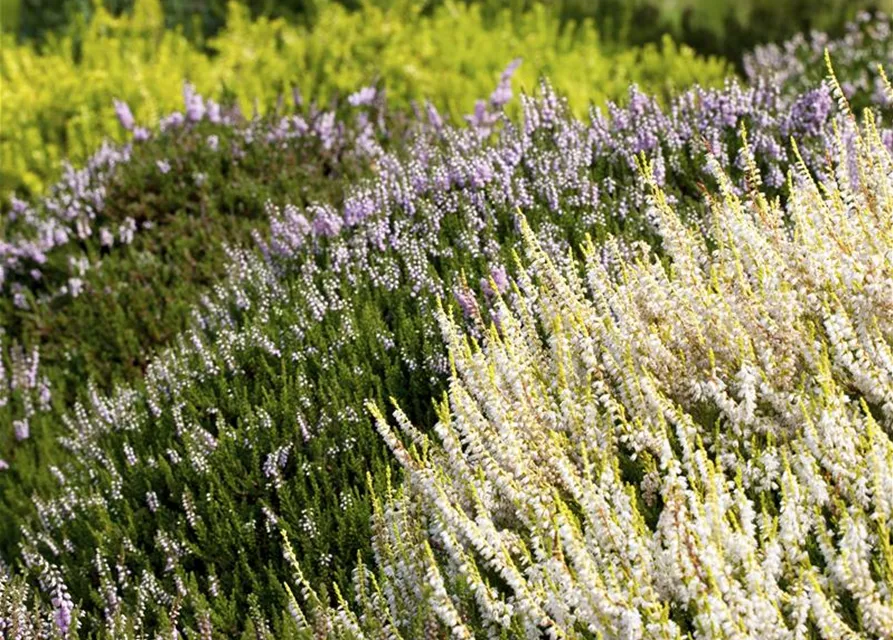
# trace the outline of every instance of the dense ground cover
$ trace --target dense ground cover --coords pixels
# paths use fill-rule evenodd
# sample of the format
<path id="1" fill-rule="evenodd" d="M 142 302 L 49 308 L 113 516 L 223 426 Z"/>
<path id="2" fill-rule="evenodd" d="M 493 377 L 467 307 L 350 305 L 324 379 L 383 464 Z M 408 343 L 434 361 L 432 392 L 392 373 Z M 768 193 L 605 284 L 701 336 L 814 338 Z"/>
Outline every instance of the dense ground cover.
<path id="1" fill-rule="evenodd" d="M 314 610 L 312 588 L 334 603 L 336 585 L 349 605 L 369 611 L 362 621 L 320 607 L 314 633 L 360 637 L 352 623 L 374 638 L 396 630 L 408 637 L 449 632 L 452 607 L 479 632 L 514 608 L 503 636 L 534 635 L 521 587 L 546 598 L 555 627 L 571 628 L 588 610 L 564 611 L 543 592 L 559 567 L 531 563 L 522 583 L 510 581 L 463 525 L 454 542 L 442 536 L 425 546 L 426 531 L 410 525 L 452 515 L 388 486 L 394 446 L 418 489 L 429 475 L 443 481 L 436 445 L 426 441 L 436 424 L 449 450 L 451 417 L 430 404 L 448 387 L 452 363 L 472 363 L 454 339 L 445 351 L 436 300 L 454 306 L 461 330 L 486 341 L 495 365 L 505 363 L 486 322 L 507 323 L 500 292 L 561 323 L 566 309 L 548 294 L 555 289 L 582 314 L 582 293 L 543 268 L 545 256 L 570 274 L 587 232 L 609 249 L 597 252 L 612 272 L 636 274 L 642 239 L 672 263 L 687 265 L 685 246 L 704 254 L 729 232 L 727 251 L 767 282 L 775 281 L 733 248 L 765 247 L 738 218 L 719 215 L 735 208 L 736 194 L 755 204 L 753 158 L 768 198 L 781 198 L 794 219 L 801 200 L 823 211 L 807 183 L 787 180 L 797 161 L 791 138 L 811 175 L 846 195 L 844 201 L 871 218 L 859 232 L 882 240 L 890 230 L 885 194 L 886 132 L 860 143 L 847 112 L 836 109 L 830 87 L 777 75 L 782 54 L 792 64 L 808 52 L 754 56 L 752 87 L 730 80 L 722 89 L 692 89 L 666 103 L 632 88 L 626 102 L 581 121 L 549 86 L 519 102 L 520 119 L 505 117 L 512 69 L 462 127 L 423 107 L 410 116 L 387 109 L 374 89 L 358 91 L 331 112 L 282 105 L 280 117 L 247 121 L 187 91 L 185 113 L 146 135 L 119 105 L 119 118 L 137 133 L 131 146 L 107 148 L 87 174 L 72 173 L 46 202 L 17 205 L 4 248 L 3 317 L 10 317 L 2 414 L 9 426 L 2 438 L 2 560 L 20 566 L 46 596 L 45 628 L 73 636 L 72 614 L 83 633 L 125 638 L 151 632 L 209 637 L 308 637 L 297 609 Z M 206 291 L 186 330 L 152 358 L 142 350 L 169 337 L 112 348 L 78 370 L 58 358 L 67 348 L 76 360 L 139 322 L 130 318 L 128 296 L 103 298 L 121 271 L 152 274 L 153 256 L 177 237 L 191 218 L 213 225 L 207 237 L 243 240 L 254 230 L 261 251 L 213 246 L 193 260 L 222 266 L 184 294 L 181 278 L 194 248 L 172 248 L 158 292 L 181 304 L 160 326 L 185 322 L 185 299 Z M 878 638 L 889 591 L 882 529 L 869 534 L 869 566 L 879 566 L 861 591 L 818 561 L 794 580 L 795 561 L 784 565 L 782 608 L 808 600 L 807 634 L 837 623 Z M 725 465 L 738 453 L 749 461 L 779 445 L 768 406 L 754 405 L 760 428 L 735 435 L 742 443 L 716 452 L 717 434 L 741 414 L 720 393 L 693 412 L 708 453 Z M 603 449 L 600 471 L 621 463 L 626 490 L 661 492 L 653 466 L 663 459 L 634 415 L 646 409 L 620 389 L 631 432 Z M 520 530 L 497 470 L 481 462 L 476 449 L 454 469 L 476 468 L 471 485 L 439 485 L 473 514 L 470 486 L 480 489 L 516 555 L 550 530 Z M 670 578 L 653 592 L 673 601 L 661 630 L 708 634 L 712 584 L 682 595 Z M 856 331 L 878 356 L 858 371 L 842 350 L 833 373 L 876 406 L 879 397 L 868 383 L 884 381 L 883 323 Z M 392 396 L 409 418 L 401 425 L 425 457 L 412 462 L 391 436 L 381 440 L 364 405 L 386 406 Z M 719 380 L 735 394 L 743 393 L 729 336 L 717 320 L 697 344 L 673 343 L 684 354 L 717 343 Z M 69 336 L 40 328 L 84 313 L 81 328 L 98 326 L 93 309 L 105 303 L 122 315 L 80 351 Z M 582 356 L 562 349 L 562 333 L 546 349 L 533 338 L 548 335 L 555 322 L 536 323 L 521 314 L 530 352 L 542 371 Z M 528 282 L 514 299 L 512 285 L 525 279 L 512 253 L 521 241 L 519 210 L 537 233 L 533 278 L 547 277 L 542 295 Z M 1 599 L 5 624 L 24 629 L 30 594 L 3 573 Z M 879 425 L 865 443 L 872 478 L 883 474 L 889 450 L 885 414 L 874 412 Z M 779 493 L 745 478 L 737 496 L 742 510 L 751 499 L 772 519 Z M 131 379 L 108 393 L 75 389 L 74 377 L 100 374 Z M 871 102 L 875 82 L 862 82 L 863 64 L 846 68 L 849 97 Z M 598 617 L 607 635 L 637 625 L 634 612 L 617 622 L 616 610 Z M 756 322 L 737 337 L 772 342 L 793 333 L 773 325 L 754 334 Z M 850 530 L 835 511 L 821 530 L 815 518 L 803 529 L 814 534 Z M 135 353 L 146 380 L 108 358 L 107 353 Z M 741 281 L 728 274 L 709 295 L 737 296 Z M 658 530 L 654 505 L 641 511 L 643 537 Z M 713 209 L 704 193 L 716 193 L 724 171 L 732 181 Z M 660 385 L 686 379 L 686 371 L 654 371 Z M 734 602 L 731 617 L 744 631 L 757 629 Z M 587 505 L 576 504 L 554 513 L 584 518 Z M 623 363 L 641 374 L 645 348 Z M 380 595 L 365 578 L 364 565 L 379 573 Z M 458 380 L 452 381 L 452 402 L 468 404 Z M 643 153 L 653 161 L 650 180 L 638 165 Z M 676 217 L 691 231 L 680 249 Z M 655 186 L 673 211 L 653 205 Z M 876 256 L 860 252 L 852 258 L 874 266 Z M 653 338 L 625 341 L 660 350 Z M 819 535 L 827 559 L 839 551 Z M 638 618 L 664 614 L 643 604 Z M 667 401 L 691 402 L 673 387 Z M 551 476 L 534 482 L 549 496 Z M 467 586 L 487 581 L 475 600 Z M 584 453 L 564 447 L 574 465 Z M 531 363 L 518 362 L 522 377 L 531 375 Z M 811 314 L 822 305 L 805 292 Z M 648 319 L 669 315 L 643 306 Z M 674 457 L 684 439 L 669 437 Z M 741 143 L 742 124 L 750 131 L 748 148 Z M 305 582 L 290 582 L 296 563 Z M 774 220 L 781 205 L 764 203 Z M 886 289 L 881 262 L 879 305 Z M 465 385 L 482 382 L 466 369 Z M 609 277 L 597 291 L 620 286 Z M 656 340 L 672 339 L 655 324 Z M 837 240 L 861 247 L 855 235 Z M 48 356 L 35 363 L 33 346 Z M 716 265 L 735 265 L 724 253 Z M 289 584 L 302 602 L 292 605 Z M 67 411 L 74 396 L 84 405 Z"/>
<path id="2" fill-rule="evenodd" d="M 127 100 L 139 121 L 153 126 L 162 115 L 178 107 L 181 82 L 188 80 L 203 94 L 221 101 L 229 94 L 246 114 L 269 110 L 295 90 L 320 104 L 377 79 L 392 105 L 406 108 L 413 98 L 425 96 L 446 114 L 455 118 L 471 110 L 477 97 L 487 94 L 507 61 L 522 54 L 526 62 L 518 72 L 518 83 L 531 89 L 543 73 L 568 94 L 580 114 L 591 104 L 622 97 L 631 81 L 665 97 L 697 81 L 707 87 L 720 84 L 729 67 L 723 61 L 696 56 L 691 49 L 676 46 L 670 41 L 620 51 L 604 48 L 592 23 L 562 25 L 556 15 L 539 4 L 524 13 L 501 12 L 485 22 L 479 6 L 451 2 L 423 15 L 414 3 L 398 3 L 383 9 L 369 3 L 361 12 L 348 12 L 337 4 L 325 5 L 312 28 L 276 20 L 250 20 L 246 7 L 231 1 L 226 28 L 200 48 L 175 31 L 166 30 L 159 0 L 138 0 L 133 13 L 116 18 L 100 10 L 87 25 L 77 26 L 41 44 L 16 44 L 4 34 L 0 72 L 4 86 L 4 108 L 2 113 L 0 193 L 41 193 L 57 176 L 62 158 L 81 164 L 106 138 L 125 139 L 114 114 L 113 99 Z"/>

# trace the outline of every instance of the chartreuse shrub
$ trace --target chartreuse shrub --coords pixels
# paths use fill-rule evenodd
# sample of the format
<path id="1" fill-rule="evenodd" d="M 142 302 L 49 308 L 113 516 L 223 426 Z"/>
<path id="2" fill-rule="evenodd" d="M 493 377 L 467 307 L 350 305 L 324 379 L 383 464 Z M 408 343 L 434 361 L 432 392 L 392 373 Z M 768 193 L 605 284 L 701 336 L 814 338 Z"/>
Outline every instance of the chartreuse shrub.
<path id="1" fill-rule="evenodd" d="M 113 97 L 133 103 L 139 118 L 153 121 L 179 104 L 182 78 L 191 77 L 205 90 L 214 84 L 211 59 L 177 33 L 164 30 L 163 15 L 157 1 L 139 1 L 131 16 L 115 18 L 100 10 L 90 23 L 59 34 L 51 34 L 39 50 L 32 44 L 16 44 L 11 36 L 4 34 L 0 54 L 0 78 L 3 84 L 3 107 L 0 137 L 0 189 L 6 197 L 12 190 L 39 195 L 58 176 L 64 158 L 80 165 L 97 149 L 105 138 L 121 140 L 123 132 L 114 115 Z"/>
<path id="2" fill-rule="evenodd" d="M 531 89 L 540 75 L 547 74 L 581 114 L 590 104 L 623 97 L 630 81 L 665 96 L 694 82 L 716 86 L 728 72 L 728 66 L 718 59 L 705 59 L 670 42 L 614 53 L 605 52 L 591 23 L 563 25 L 554 14 L 541 5 L 519 15 L 506 10 L 486 24 L 478 7 L 452 1 L 423 16 L 415 3 L 403 0 L 383 9 L 372 3 L 353 13 L 334 3 L 324 5 L 313 28 L 292 25 L 281 19 L 251 21 L 247 8 L 230 3 L 227 26 L 203 47 L 191 44 L 179 31 L 166 30 L 160 0 L 138 0 L 132 13 L 116 17 L 98 9 L 89 23 L 49 37 L 43 45 L 16 44 L 11 35 L 3 35 L 2 60 L 3 105 L 0 150 L 2 157 L 2 195 L 14 191 L 38 194 L 57 176 L 62 157 L 79 165 L 107 138 L 122 140 L 123 132 L 114 116 L 113 99 L 128 101 L 138 120 L 149 124 L 178 106 L 181 83 L 188 79 L 202 94 L 219 99 L 224 93 L 235 97 L 244 113 L 270 108 L 297 87 L 306 98 L 323 102 L 377 78 L 393 105 L 407 106 L 413 98 L 427 97 L 453 117 L 470 111 L 476 96 L 486 95 L 500 72 L 513 57 L 525 57 L 520 73 L 521 84 Z"/>
<path id="3" fill-rule="evenodd" d="M 465 127 L 444 125 L 434 113 L 420 115 L 425 125 L 403 153 L 377 153 L 375 175 L 347 187 L 340 201 L 291 204 L 284 198 L 266 208 L 258 239 L 261 252 L 235 248 L 221 271 L 221 280 L 193 310 L 190 327 L 146 364 L 144 379 L 103 394 L 88 387 L 65 417 L 39 408 L 42 374 L 29 343 L 4 373 L 5 415 L 20 426 L 6 439 L 0 480 L 1 558 L 46 599 L 49 628 L 71 632 L 76 620 L 84 636 L 127 637 L 140 634 L 269 637 L 300 637 L 289 608 L 293 555 L 303 576 L 326 606 L 339 598 L 365 606 L 352 585 L 358 566 L 381 562 L 370 542 L 373 495 L 386 496 L 393 462 L 362 405 L 369 400 L 382 407 L 392 396 L 420 431 L 429 434 L 439 419 L 430 401 L 447 389 L 451 369 L 437 322 L 437 299 L 458 304 L 467 330 L 483 337 L 487 305 L 521 276 L 511 255 L 520 238 L 517 211 L 522 211 L 554 263 L 571 265 L 570 252 L 590 233 L 596 241 L 613 236 L 605 264 L 623 266 L 616 256 L 640 257 L 642 238 L 674 256 L 663 218 L 649 202 L 656 183 L 690 234 L 711 234 L 717 223 L 701 189 L 746 194 L 755 182 L 750 158 L 765 176 L 765 195 L 795 204 L 800 192 L 786 179 L 798 156 L 788 142 L 792 136 L 811 176 L 826 183 L 863 180 L 858 163 L 826 164 L 837 147 L 835 130 L 852 142 L 854 128 L 846 112 L 836 113 L 826 86 L 792 98 L 775 85 L 690 90 L 664 110 L 655 99 L 632 90 L 628 104 L 581 122 L 553 90 L 521 99 L 522 120 L 512 121 L 500 113 L 508 94 L 506 77 Z M 41 205 L 21 208 L 21 219 L 34 218 L 7 249 L 24 252 L 7 273 L 12 309 L 18 292 L 27 304 L 79 304 L 70 287 L 87 287 L 94 262 L 79 276 L 80 245 L 70 241 L 46 248 L 47 264 L 59 250 L 62 268 L 33 280 L 37 265 L 26 229 L 85 230 L 82 245 L 102 247 L 102 226 L 119 238 L 120 224 L 136 238 L 157 229 L 132 228 L 85 207 L 74 220 Z M 193 184 L 167 183 L 180 159 L 165 142 L 209 126 L 213 106 L 187 91 L 189 116 L 164 120 L 164 131 L 142 141 L 147 162 L 132 175 L 159 181 L 161 194 L 192 193 Z M 445 599 L 415 609 L 414 596 L 395 585 L 394 596 L 425 623 Z M 763 325 L 770 343 L 790 330 L 772 306 Z M 7 592 L 11 620 L 22 613 L 22 582 L 17 578 Z M 304 127 L 289 117 L 269 130 L 271 144 Z M 694 624 L 675 608 L 667 614 L 684 631 Z M 363 112 L 374 92 L 362 91 L 350 98 Z M 723 431 L 708 402 L 699 418 Z M 860 615 L 847 600 L 840 605 L 847 625 Z M 653 162 L 647 181 L 638 167 L 644 152 Z M 689 342 L 679 342 L 679 358 L 697 356 Z M 480 569 L 494 590 L 509 588 L 492 574 Z M 417 623 L 394 616 L 412 638 Z M 752 133 L 744 148 L 738 130 L 744 122 Z M 684 382 L 681 368 L 659 373 Z M 130 162 L 120 162 L 114 176 L 128 175 Z M 108 250 L 127 252 L 129 246 L 116 240 Z M 801 366 L 772 360 L 761 366 Z M 654 317 L 675 318 L 661 306 Z M 651 289 L 642 301 L 663 299 Z"/>
<path id="4" fill-rule="evenodd" d="M 706 86 L 717 86 L 730 71 L 723 61 L 698 57 L 693 51 L 664 39 L 662 44 L 616 52 L 605 51 L 591 22 L 562 24 L 555 13 L 539 3 L 521 13 L 503 9 L 485 22 L 478 3 L 445 2 L 431 13 L 423 13 L 418 3 L 400 0 L 390 3 L 367 3 L 362 11 L 351 12 L 334 3 L 321 13 L 309 34 L 294 30 L 281 21 L 249 21 L 246 10 L 234 7 L 227 30 L 210 42 L 226 67 L 255 68 L 259 73 L 246 75 L 256 79 L 248 96 L 270 96 L 275 87 L 263 75 L 297 83 L 305 94 L 327 96 L 334 91 L 349 91 L 370 78 L 380 76 L 391 98 L 402 104 L 423 95 L 454 118 L 470 111 L 476 98 L 490 92 L 494 80 L 510 59 L 521 57 L 524 61 L 516 76 L 521 87 L 533 88 L 542 74 L 567 98 L 577 115 L 584 115 L 590 104 L 622 99 L 631 83 L 639 83 L 644 90 L 666 97 L 696 82 Z"/>

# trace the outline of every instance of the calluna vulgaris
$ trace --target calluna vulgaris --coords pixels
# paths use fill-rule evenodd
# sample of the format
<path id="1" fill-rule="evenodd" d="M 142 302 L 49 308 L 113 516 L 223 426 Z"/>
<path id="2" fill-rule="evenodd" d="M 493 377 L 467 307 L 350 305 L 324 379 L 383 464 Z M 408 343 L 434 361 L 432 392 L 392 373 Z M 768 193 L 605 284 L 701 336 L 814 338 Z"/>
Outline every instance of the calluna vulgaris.
<path id="1" fill-rule="evenodd" d="M 496 117 L 505 87 L 480 107 L 466 130 L 437 124 L 404 155 L 381 154 L 377 178 L 357 185 L 339 206 L 270 206 L 271 240 L 262 240 L 263 256 L 234 250 L 228 278 L 196 312 L 195 327 L 148 368 L 145 390 L 124 389 L 72 411 L 62 444 L 75 455 L 58 477 L 58 491 L 35 499 L 35 517 L 22 525 L 22 557 L 49 605 L 30 616 L 31 595 L 19 577 L 0 580 L 5 629 L 71 637 L 77 624 L 116 637 L 146 637 L 150 630 L 204 637 L 228 632 L 247 617 L 256 637 L 543 637 L 891 637 L 891 505 L 890 385 L 891 223 L 888 139 L 871 119 L 861 131 L 846 111 L 835 111 L 829 84 L 792 97 L 767 82 L 747 88 L 731 83 L 722 91 L 692 90 L 665 109 L 633 90 L 629 106 L 579 123 L 550 90 L 525 99 L 521 125 Z M 390 394 L 407 410 L 397 421 L 412 444 L 403 445 L 379 413 L 375 422 L 403 469 L 404 489 L 388 488 L 386 459 L 363 411 L 365 399 L 379 406 Z M 519 210 L 536 230 L 521 266 L 512 257 L 511 242 L 524 229 Z M 455 299 L 464 315 L 458 324 L 437 310 L 436 298 Z M 566 252 L 593 230 L 604 246 L 588 245 L 581 262 Z M 431 417 L 425 406 L 450 378 L 448 400 Z M 465 344 L 463 331 L 484 342 L 482 350 Z M 663 253 L 651 254 L 635 239 L 645 237 Z M 715 193 L 705 208 L 700 183 Z M 748 146 L 741 143 L 740 124 L 751 130 Z M 436 425 L 436 437 L 411 423 Z M 437 319 L 450 348 L 444 357 Z M 335 594 L 315 592 L 327 580 Z"/>

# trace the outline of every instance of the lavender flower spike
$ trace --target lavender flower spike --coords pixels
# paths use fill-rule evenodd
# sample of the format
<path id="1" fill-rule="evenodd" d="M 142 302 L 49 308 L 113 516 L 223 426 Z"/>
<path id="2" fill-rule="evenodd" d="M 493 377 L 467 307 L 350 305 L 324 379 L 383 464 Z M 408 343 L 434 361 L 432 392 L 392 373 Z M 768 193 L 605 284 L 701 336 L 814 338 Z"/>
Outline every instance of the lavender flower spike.
<path id="1" fill-rule="evenodd" d="M 201 121 L 205 114 L 206 110 L 204 102 L 201 96 L 195 91 L 195 87 L 190 82 L 184 82 L 183 91 L 184 105 L 187 119 L 191 122 L 196 122 Z"/>
<path id="2" fill-rule="evenodd" d="M 493 92 L 490 97 L 490 104 L 493 108 L 500 109 L 511 100 L 512 96 L 511 81 L 515 72 L 522 62 L 522 58 L 514 58 L 508 65 L 501 75 L 499 83 Z"/>
<path id="3" fill-rule="evenodd" d="M 114 106 L 117 118 L 124 129 L 132 131 L 135 125 L 135 120 L 129 105 L 124 101 L 116 99 L 114 101 Z"/>

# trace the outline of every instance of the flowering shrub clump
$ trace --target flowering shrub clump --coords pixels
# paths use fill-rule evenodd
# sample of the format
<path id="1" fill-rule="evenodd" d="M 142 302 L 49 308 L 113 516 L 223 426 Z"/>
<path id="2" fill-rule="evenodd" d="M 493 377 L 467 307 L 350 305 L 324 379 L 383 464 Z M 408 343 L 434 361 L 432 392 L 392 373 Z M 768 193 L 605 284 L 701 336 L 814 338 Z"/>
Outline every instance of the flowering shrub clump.
<path id="1" fill-rule="evenodd" d="M 236 108 L 224 110 L 217 103 L 198 94 L 190 83 L 183 84 L 184 113 L 174 112 L 162 119 L 157 134 L 137 125 L 127 103 L 116 101 L 120 123 L 133 133 L 132 142 L 122 145 L 104 144 L 81 169 L 67 164 L 63 176 L 35 206 L 13 197 L 11 211 L 2 221 L 7 239 L 0 244 L 0 292 L 12 291 L 19 307 L 27 306 L 26 292 L 45 302 L 47 296 L 71 295 L 76 298 L 81 288 L 68 281 L 57 282 L 51 267 L 43 266 L 61 256 L 72 262 L 71 245 L 82 245 L 93 239 L 103 248 L 131 244 L 141 226 L 132 216 L 118 221 L 123 206 L 122 181 L 132 180 L 141 168 L 142 189 L 158 192 L 156 197 L 168 200 L 202 188 L 220 175 L 209 176 L 208 168 L 227 164 L 214 173 L 231 172 L 246 166 L 255 171 L 250 155 L 258 147 L 284 164 L 282 155 L 301 153 L 321 165 L 339 163 L 345 171 L 351 163 L 367 164 L 384 153 L 381 144 L 394 124 L 384 109 L 383 96 L 372 86 L 363 90 L 371 92 L 371 99 L 363 103 L 367 108 L 350 110 L 320 109 L 314 105 L 304 110 L 300 94 L 295 94 L 295 113 L 245 119 Z M 134 147 L 173 152 L 179 157 L 134 157 Z M 191 174 L 186 184 L 178 183 L 170 171 L 180 174 L 194 168 L 190 165 L 206 165 L 205 172 Z M 153 202 L 156 215 L 180 202 Z M 81 276 L 91 265 L 68 271 Z M 155 220 L 142 220 L 143 225 L 150 228 Z M 161 144 L 146 144 L 155 136 Z"/>
<path id="2" fill-rule="evenodd" d="M 380 432 L 405 473 L 405 485 L 374 502 L 375 570 L 362 566 L 355 576 L 358 610 L 323 607 L 296 573 L 313 626 L 350 637 L 683 638 L 890 638 L 893 633 L 893 289 L 893 160 L 870 116 L 861 130 L 851 121 L 852 149 L 841 138 L 833 158 L 836 173 L 817 183 L 803 165 L 795 167 L 787 205 L 766 197 L 753 164 L 750 189 L 739 197 L 717 167 L 721 187 L 710 198 L 710 237 L 686 228 L 646 166 L 650 208 L 660 228 L 662 255 L 641 244 L 629 255 L 611 238 L 603 251 L 588 243 L 582 260 L 563 269 L 553 261 L 522 218 L 526 254 L 512 288 L 494 298 L 480 345 L 442 310 L 439 314 L 453 369 L 448 394 L 439 405 L 434 437 L 415 427 L 401 410 L 394 412 L 399 431 L 371 404 Z"/>
<path id="3" fill-rule="evenodd" d="M 369 212 L 403 217 L 399 198 L 419 197 L 435 204 L 437 218 L 458 212 L 456 198 L 484 196 L 499 209 L 540 202 L 556 215 L 556 243 L 609 229 L 647 235 L 648 223 L 640 214 L 644 197 L 634 161 L 638 152 L 654 153 L 658 175 L 685 211 L 698 209 L 698 183 L 712 179 L 703 169 L 704 150 L 711 148 L 724 165 L 741 165 L 734 131 L 739 121 L 759 129 L 752 143 L 759 162 L 776 190 L 783 191 L 783 169 L 790 160 L 789 135 L 799 138 L 811 166 L 820 170 L 832 101 L 825 88 L 788 99 L 774 86 L 743 87 L 732 81 L 722 90 L 692 89 L 662 109 L 657 100 L 632 88 L 627 108 L 609 104 L 607 112 L 593 112 L 590 124 L 572 119 L 564 102 L 548 90 L 541 103 L 523 98 L 524 128 L 507 127 L 492 145 L 491 134 L 509 97 L 513 63 L 490 98 L 479 102 L 469 120 L 472 130 L 458 136 L 431 104 L 411 119 L 387 108 L 382 91 L 368 87 L 349 96 L 347 109 L 296 108 L 295 113 L 248 120 L 198 95 L 187 83 L 184 90 L 184 110 L 163 118 L 160 132 L 149 134 L 121 101 L 116 107 L 123 125 L 135 133 L 130 145 L 104 147 L 84 169 L 70 170 L 46 199 L 34 206 L 18 200 L 6 222 L 8 239 L 0 244 L 0 306 L 13 321 L 11 338 L 43 349 L 45 363 L 55 364 L 68 380 L 54 380 L 60 391 L 91 375 L 105 387 L 114 375 L 130 374 L 145 368 L 147 353 L 182 329 L 195 295 L 189 283 L 208 284 L 226 261 L 221 243 L 243 243 L 251 233 L 266 235 L 262 202 L 267 198 L 301 207 L 317 199 L 325 201 L 302 213 L 273 214 L 271 252 L 287 260 L 310 237 L 312 250 L 353 256 L 337 264 L 365 264 L 368 256 L 330 244 Z M 343 211 L 332 211 L 344 193 L 341 185 L 371 169 L 384 175 L 377 185 L 349 189 Z M 416 239 L 420 256 L 441 241 L 435 228 Z M 400 149 L 400 140 L 419 139 L 413 147 L 385 157 L 385 149 Z M 148 268 L 161 260 L 161 254 L 171 255 L 164 270 Z M 411 270 L 407 277 L 424 278 L 425 270 Z M 160 289 L 170 292 L 158 301 Z"/>
<path id="4" fill-rule="evenodd" d="M 72 169 L 42 203 L 17 202 L 0 249 L 4 270 L 0 309 L 10 321 L 0 349 L 0 623 L 22 635 L 113 637 L 241 635 L 278 638 L 343 635 L 502 635 L 580 634 L 759 635 L 780 619 L 793 633 L 845 629 L 880 638 L 889 592 L 882 530 L 868 528 L 864 538 L 871 569 L 864 594 L 830 568 L 857 506 L 872 517 L 879 484 L 862 472 L 863 486 L 839 484 L 826 465 L 846 470 L 854 456 L 810 446 L 838 447 L 831 428 L 799 429 L 819 409 L 826 377 L 866 403 L 862 418 L 846 408 L 841 414 L 870 436 L 851 445 L 863 461 L 887 455 L 884 295 L 887 264 L 870 251 L 884 243 L 885 182 L 891 136 L 870 120 L 860 135 L 839 85 L 825 83 L 794 91 L 769 80 L 689 90 L 666 103 L 633 87 L 625 105 L 609 104 L 583 121 L 549 85 L 513 106 L 511 80 L 527 63 L 514 61 L 464 119 L 446 117 L 430 103 L 405 116 L 389 108 L 379 85 L 351 89 L 346 100 L 327 109 L 295 103 L 251 120 L 185 87 L 182 111 L 162 118 L 156 129 L 121 100 L 111 106 L 131 143 L 107 147 L 83 171 Z M 524 362 L 504 351 L 487 370 L 510 404 L 539 373 L 529 409 L 541 425 L 514 425 L 505 405 L 484 406 L 485 377 L 468 369 L 488 356 L 460 354 L 462 330 L 494 350 L 523 335 Z M 785 468 L 800 479 L 797 454 L 831 488 L 829 501 L 806 503 L 817 515 L 783 516 Z M 451 387 L 453 407 L 482 405 L 472 438 L 497 433 L 504 421 L 519 433 L 481 443 L 449 432 L 455 416 L 429 402 Z M 399 422 L 414 444 L 406 446 L 362 408 L 392 398 L 404 409 Z M 770 544 L 784 516 L 802 523 L 788 557 Z M 478 545 L 477 532 L 495 545 L 486 517 L 506 543 L 513 574 Z M 823 318 L 864 307 L 868 324 L 841 329 Z M 828 627 L 802 603 L 821 597 L 844 626 Z M 521 267 L 512 250 L 526 237 L 518 210 L 538 239 Z M 632 548 L 590 546 L 629 525 Z M 391 447 L 410 481 L 402 490 L 390 487 Z M 591 270 L 595 302 L 587 302 L 574 277 Z M 863 226 L 832 228 L 852 210 L 870 218 Z M 438 298 L 461 312 L 454 326 L 438 311 Z M 795 254 L 795 246 L 824 248 L 822 255 Z M 27 616 L 36 590 L 45 607 Z M 602 329 L 574 320 L 585 311 Z M 84 381 L 104 371 L 103 389 Z M 182 284 L 198 265 L 209 271 Z M 740 533 L 734 553 L 723 540 Z M 846 287 L 835 294 L 838 266 Z"/>
<path id="5" fill-rule="evenodd" d="M 822 80 L 823 59 L 826 49 L 832 57 L 843 91 L 857 112 L 866 107 L 882 108 L 882 113 L 889 115 L 891 101 L 886 92 L 881 75 L 877 70 L 877 64 L 883 64 L 889 71 L 893 58 L 893 27 L 888 14 L 862 12 L 855 21 L 847 25 L 843 37 L 833 38 L 822 32 L 798 35 L 784 43 L 761 45 L 744 57 L 744 68 L 749 82 L 764 80 L 784 86 L 792 93 L 807 90 Z"/>
<path id="6" fill-rule="evenodd" d="M 134 130 L 133 141 L 122 146 L 107 144 L 82 168 L 70 168 L 45 198 L 33 203 L 17 200 L 0 225 L 0 312 L 6 319 L 7 339 L 41 349 L 44 364 L 67 378 L 53 381 L 70 401 L 70 389 L 89 376 L 105 387 L 118 375 L 134 376 L 152 350 L 183 329 L 200 290 L 215 282 L 226 261 L 225 245 L 251 244 L 251 232 L 264 229 L 264 201 L 286 197 L 300 205 L 320 198 L 338 203 L 343 184 L 372 172 L 377 158 L 396 142 L 421 134 L 425 121 L 387 108 L 382 91 L 369 87 L 375 99 L 359 107 L 336 103 L 325 109 L 305 104 L 297 95 L 270 116 L 248 118 L 201 97 L 187 83 L 184 90 L 186 116 L 177 112 L 163 119 L 162 129 L 151 132 L 135 124 L 125 104 L 119 104 L 122 120 Z"/>

